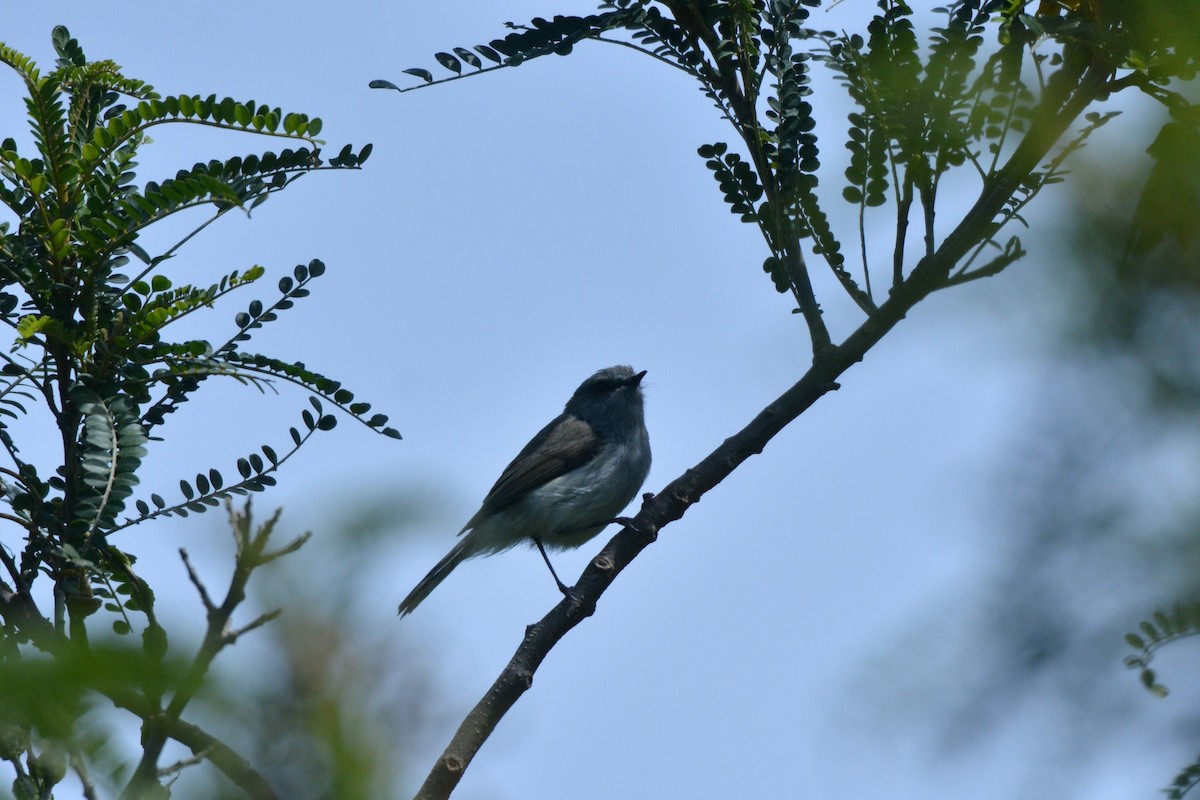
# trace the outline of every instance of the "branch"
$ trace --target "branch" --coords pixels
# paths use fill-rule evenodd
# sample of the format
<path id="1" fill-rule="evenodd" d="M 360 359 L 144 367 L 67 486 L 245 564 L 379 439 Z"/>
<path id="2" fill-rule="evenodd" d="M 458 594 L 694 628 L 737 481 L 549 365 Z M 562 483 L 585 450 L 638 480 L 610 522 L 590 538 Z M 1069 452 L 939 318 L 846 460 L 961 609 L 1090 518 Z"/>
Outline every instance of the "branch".
<path id="1" fill-rule="evenodd" d="M 4 545 L 0 542 L 0 563 L 2 563 L 12 579 L 18 592 L 28 592 L 29 588 L 24 578 L 16 564 L 15 560 Z M 25 521 L 18 518 L 12 518 L 6 514 L 0 514 L 0 518 L 9 519 L 22 525 L 26 525 Z"/>
<path id="2" fill-rule="evenodd" d="M 942 288 L 947 288 L 998 274 L 1010 265 L 1027 254 L 1018 241 L 1014 237 L 1004 249 L 1001 254 L 986 264 L 973 270 L 957 272 L 946 279 Z"/>
<path id="3" fill-rule="evenodd" d="M 173 257 L 178 250 L 191 239 L 236 206 L 230 206 L 225 208 L 220 208 L 208 219 L 186 234 L 182 239 L 158 256 L 150 259 L 146 267 L 129 281 L 129 285 L 133 285 L 147 276 L 161 263 Z"/>
<path id="4" fill-rule="evenodd" d="M 897 228 L 893 253 L 893 276 L 892 283 L 893 287 L 901 285 L 904 280 L 904 257 L 910 218 L 910 210 L 913 199 L 913 185 L 911 177 L 906 173 L 903 182 L 903 189 L 897 191 Z"/>
<path id="5" fill-rule="evenodd" d="M 185 548 L 179 548 L 179 554 L 184 564 L 190 581 L 196 589 L 199 595 L 206 612 L 206 615 L 210 616 L 216 612 L 217 607 L 212 601 L 207 589 L 199 577 L 192 564 L 188 552 Z"/>
<path id="6" fill-rule="evenodd" d="M 266 779 L 230 747 L 197 726 L 179 719 L 165 719 L 145 697 L 135 691 L 121 687 L 101 686 L 95 689 L 107 698 L 117 707 L 128 710 L 145 722 L 155 724 L 169 737 L 189 748 L 195 754 L 204 754 L 211 763 L 253 800 L 279 800 Z M 70 657 L 72 642 L 63 635 L 41 614 L 32 598 L 27 594 L 15 593 L 0 585 L 0 615 L 7 623 L 16 624 L 38 649 L 55 657 Z"/>
<path id="7" fill-rule="evenodd" d="M 156 714 L 151 706 L 137 693 L 126 690 L 107 690 L 103 692 L 118 707 L 128 710 L 167 736 L 189 748 L 193 754 L 203 755 L 252 800 L 279 800 L 277 796 L 265 778 L 234 750 L 199 727 L 180 719 L 171 719 Z"/>
<path id="8" fill-rule="evenodd" d="M 823 319 L 823 313 L 816 298 L 798 243 L 790 243 L 784 247 L 782 262 L 794 295 L 809 331 L 814 358 L 819 357 L 831 344 L 831 337 Z"/>
<path id="9" fill-rule="evenodd" d="M 158 762 L 167 738 L 178 738 L 171 732 L 173 725 L 184 724 L 180 718 L 185 708 L 201 686 L 211 664 L 222 649 L 234 643 L 239 636 L 264 624 L 277 616 L 278 612 L 264 614 L 240 630 L 232 630 L 230 624 L 234 612 L 246 597 L 246 587 L 251 575 L 256 568 L 298 548 L 307 537 L 303 537 L 274 553 L 266 553 L 268 539 L 280 515 L 279 510 L 255 532 L 251 531 L 250 502 L 246 503 L 245 512 L 237 512 L 228 504 L 231 525 L 237 545 L 235 568 L 224 599 L 220 606 L 215 605 L 192 565 L 185 551 L 180 551 L 190 580 L 196 586 L 205 609 L 208 622 L 204 638 L 187 672 L 180 682 L 166 708 L 160 711 L 155 703 L 149 715 L 143 716 L 142 737 L 143 757 L 120 797 L 132 799 L 138 798 L 157 785 L 160 774 Z M 198 754 L 204 750 L 193 748 L 193 752 Z"/>
<path id="10" fill-rule="evenodd" d="M 477 752 L 505 714 L 531 685 L 535 672 L 554 645 L 595 610 L 598 599 L 627 565 L 657 537 L 657 532 L 677 519 L 751 456 L 761 452 L 772 438 L 828 392 L 838 388 L 837 379 L 858 361 L 930 293 L 942 287 L 953 266 L 980 240 L 989 236 L 993 220 L 1026 174 L 1037 166 L 1082 110 L 1101 94 L 1108 66 L 1097 61 L 1061 77 L 1060 92 L 1047 92 L 1034 123 L 1005 166 L 987 184 L 960 224 L 934 252 L 922 259 L 903 283 L 893 289 L 888 300 L 841 344 L 817 352 L 811 367 L 797 383 L 758 414 L 745 428 L 729 438 L 703 460 L 643 503 L 643 507 L 589 564 L 573 590 L 574 602 L 564 599 L 540 621 L 528 627 L 522 644 L 487 693 L 465 718 L 417 793 L 417 800 L 438 800 L 449 797 Z"/>
<path id="11" fill-rule="evenodd" d="M 70 764 L 80 782 L 82 795 L 87 800 L 99 800 L 99 796 L 93 783 L 90 778 L 84 759 L 76 750 L 70 753 Z"/>
<path id="12" fill-rule="evenodd" d="M 207 749 L 185 759 L 181 759 L 170 765 L 159 769 L 159 773 L 160 777 L 169 777 L 179 773 L 189 767 L 202 763 L 207 760 L 208 754 Z"/>

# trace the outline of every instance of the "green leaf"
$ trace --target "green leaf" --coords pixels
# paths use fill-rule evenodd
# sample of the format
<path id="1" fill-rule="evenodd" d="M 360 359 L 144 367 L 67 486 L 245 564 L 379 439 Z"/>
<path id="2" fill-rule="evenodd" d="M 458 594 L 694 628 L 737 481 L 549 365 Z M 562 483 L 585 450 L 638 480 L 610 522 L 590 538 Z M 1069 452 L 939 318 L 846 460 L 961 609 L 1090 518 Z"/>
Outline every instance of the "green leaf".
<path id="1" fill-rule="evenodd" d="M 419 68 L 409 68 L 401 71 L 407 74 L 412 75 L 421 79 L 428 83 L 433 83 L 433 74 L 427 70 Z"/>
<path id="2" fill-rule="evenodd" d="M 443 67 L 456 73 L 461 74 L 462 68 L 461 61 L 448 53 L 443 52 L 435 53 L 435 58 Z"/>
<path id="3" fill-rule="evenodd" d="M 476 69 L 482 68 L 482 63 L 477 55 L 466 49 L 461 47 L 452 48 L 457 57 Z"/>
<path id="4" fill-rule="evenodd" d="M 489 60 L 499 64 L 503 59 L 496 51 L 491 48 L 484 45 L 478 45 L 474 47 L 475 51 Z"/>

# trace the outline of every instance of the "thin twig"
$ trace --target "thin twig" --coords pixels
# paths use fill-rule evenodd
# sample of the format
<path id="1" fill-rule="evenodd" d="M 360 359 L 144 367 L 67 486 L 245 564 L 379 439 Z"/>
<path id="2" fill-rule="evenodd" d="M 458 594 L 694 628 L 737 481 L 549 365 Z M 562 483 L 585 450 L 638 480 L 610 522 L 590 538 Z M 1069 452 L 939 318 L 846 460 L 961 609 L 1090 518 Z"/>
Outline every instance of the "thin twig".
<path id="1" fill-rule="evenodd" d="M 595 41 L 629 48 L 643 55 L 648 56 L 668 66 L 682 71 L 694 77 L 699 77 L 698 73 L 679 63 L 671 60 L 652 51 L 628 41 L 617 39 L 606 38 L 602 35 L 597 35 L 590 38 Z"/>
<path id="2" fill-rule="evenodd" d="M 83 796 L 86 800 L 99 800 L 99 796 L 94 785 L 90 779 L 84 759 L 76 752 L 72 752 L 69 758 L 71 766 L 80 782 Z"/>
<path id="3" fill-rule="evenodd" d="M 9 552 L 6 546 L 0 543 L 0 558 L 13 581 L 16 589 L 20 592 L 28 592 L 28 586 L 13 557 Z"/>
<path id="4" fill-rule="evenodd" d="M 153 707 L 138 693 L 127 690 L 104 690 L 104 694 L 118 707 L 124 708 L 145 721 L 155 725 L 170 738 L 189 748 L 194 754 L 205 753 L 208 760 L 247 795 L 252 800 L 278 800 L 278 797 L 265 778 L 247 761 L 227 745 L 197 726 L 180 719 L 169 719 L 155 714 Z"/>
<path id="5" fill-rule="evenodd" d="M 860 247 L 860 253 L 864 277 L 864 285 L 867 298 L 874 302 L 870 276 L 867 245 L 866 240 L 865 216 L 866 210 L 866 199 L 865 194 L 858 204 L 858 228 Z"/>
<path id="6" fill-rule="evenodd" d="M 781 261 L 802 315 L 809 329 L 814 357 L 818 356 L 830 346 L 831 338 L 823 319 L 823 315 L 815 296 L 809 275 L 799 250 L 799 242 L 786 243 Z"/>
<path id="7" fill-rule="evenodd" d="M 932 255 L 935 251 L 935 215 L 936 183 L 928 186 L 922 185 L 919 189 L 919 195 L 923 211 L 925 251 L 926 258 Z"/>
<path id="8" fill-rule="evenodd" d="M 898 194 L 897 205 L 897 230 L 894 245 L 892 286 L 896 287 L 903 283 L 904 277 L 903 269 L 910 210 L 913 197 L 913 187 L 911 178 L 906 171 L 902 192 Z"/>
<path id="9" fill-rule="evenodd" d="M 192 564 L 186 548 L 180 548 L 179 552 L 185 566 L 189 579 L 197 590 L 207 613 L 211 615 L 217 609 L 206 588 Z"/>
<path id="10" fill-rule="evenodd" d="M 279 617 L 283 613 L 281 609 L 276 609 L 261 615 L 250 623 L 242 627 L 225 634 L 224 640 L 227 645 L 234 644 L 239 637 L 260 627 Z"/>
<path id="11" fill-rule="evenodd" d="M 152 259 L 143 271 L 135 276 L 128 284 L 132 285 L 143 279 L 160 264 L 169 259 L 186 243 L 235 207 L 231 206 L 224 208 L 218 209 L 212 216 L 185 235 L 182 239 L 158 256 Z"/>
<path id="12" fill-rule="evenodd" d="M 159 770 L 159 777 L 168 777 L 176 774 L 189 767 L 202 763 L 209 758 L 210 750 L 204 749 L 188 758 L 179 760 Z"/>
<path id="13" fill-rule="evenodd" d="M 1006 248 L 1004 252 L 988 263 L 974 270 L 957 272 L 946 279 L 943 288 L 959 285 L 998 274 L 1010 265 L 1026 255 L 1026 251 L 1018 243 L 1010 248 Z"/>

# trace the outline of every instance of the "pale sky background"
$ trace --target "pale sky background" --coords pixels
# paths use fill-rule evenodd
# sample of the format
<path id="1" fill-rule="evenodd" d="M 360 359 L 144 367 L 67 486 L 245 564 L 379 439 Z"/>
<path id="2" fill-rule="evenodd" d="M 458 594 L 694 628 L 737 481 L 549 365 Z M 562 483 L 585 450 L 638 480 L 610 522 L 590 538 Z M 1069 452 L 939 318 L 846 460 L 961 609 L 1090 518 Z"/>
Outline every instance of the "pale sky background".
<path id="1" fill-rule="evenodd" d="M 289 463 L 257 508 L 285 507 L 284 527 L 324 535 L 371 493 L 419 497 L 429 504 L 416 527 L 399 531 L 354 589 L 363 621 L 427 651 L 444 707 L 415 761 L 414 784 L 511 655 L 525 627 L 559 599 L 536 552 L 521 550 L 464 565 L 409 619 L 395 620 L 396 603 L 445 551 L 504 465 L 594 369 L 622 362 L 647 371 L 647 413 L 655 460 L 645 490 L 657 491 L 735 432 L 803 373 L 810 355 L 805 327 L 759 268 L 766 251 L 755 231 L 729 214 L 695 147 L 733 136 L 686 76 L 619 48 L 585 43 L 574 54 L 406 95 L 367 89 L 374 77 L 407 85 L 406 66 L 438 69 L 432 53 L 503 36 L 503 21 L 595 10 L 588 2 L 296 3 L 124 3 L 119 7 L 71 1 L 23 4 L 0 38 L 51 67 L 50 28 L 66 23 L 91 59 L 111 58 L 164 93 L 228 94 L 322 117 L 331 153 L 346 142 L 376 145 L 364 171 L 310 175 L 245 218 L 232 215 L 203 234 L 166 271 L 177 282 L 208 282 L 235 268 L 264 264 L 270 278 L 199 322 L 213 332 L 302 261 L 321 257 L 329 271 L 294 309 L 263 333 L 257 348 L 328 373 L 391 416 L 403 442 L 378 437 L 346 419 Z M 1032 275 L 1052 265 L 1031 236 L 1032 256 L 1002 277 L 937 296 L 919 307 L 828 396 L 673 525 L 619 578 L 591 618 L 557 647 L 471 767 L 456 796 L 468 800 L 571 798 L 1049 797 L 1063 787 L 1042 785 L 1035 767 L 1046 749 L 1035 710 L 948 762 L 934 757 L 922 699 L 903 694 L 904 676 L 876 671 L 898 636 L 920 620 L 941 619 L 947 636 L 974 622 L 971 590 L 985 582 L 996 554 L 996 468 L 1046 371 L 1037 354 L 1038 311 L 1025 302 Z M 148 463 L 142 488 L 174 498 L 178 477 L 215 466 L 232 475 L 236 458 L 258 443 L 281 445 L 307 402 L 298 391 L 264 399 L 251 389 L 231 387 L 194 402 L 177 416 L 221 414 L 231 429 L 226 441 L 189 436 L 187 423 L 174 421 Z M 186 545 L 218 576 L 227 536 L 220 514 L 131 529 L 119 542 L 178 580 L 158 593 L 166 607 L 198 619 L 197 603 L 173 552 Z M 170 126 L 156 128 L 138 179 L 163 178 L 198 159 L 284 146 L 284 142 Z M 1119 751 L 1088 766 L 1085 795 L 1098 800 L 1152 796 L 1191 755 L 1165 751 L 1150 761 Z M 832 198 L 841 190 L 843 109 L 825 116 L 824 174 Z M 861 320 L 818 266 L 818 291 L 837 339 Z M 816 17 L 819 27 L 850 28 L 870 7 L 850 0 Z M 572 582 L 604 539 L 555 561 Z M 8 127 L 21 118 L 15 77 L 0 85 Z M 842 97 L 824 80 L 815 104 L 838 109 Z M 322 575 L 314 574 L 312 604 L 323 600 Z M 883 713 L 864 707 L 864 697 L 880 699 Z"/>

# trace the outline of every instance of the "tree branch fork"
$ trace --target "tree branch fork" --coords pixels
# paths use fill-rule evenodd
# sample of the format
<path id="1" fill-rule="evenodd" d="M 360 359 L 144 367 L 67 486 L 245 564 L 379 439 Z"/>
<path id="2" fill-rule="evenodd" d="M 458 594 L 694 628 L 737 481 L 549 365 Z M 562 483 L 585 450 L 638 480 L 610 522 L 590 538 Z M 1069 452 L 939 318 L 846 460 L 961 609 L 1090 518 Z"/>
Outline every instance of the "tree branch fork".
<path id="1" fill-rule="evenodd" d="M 278 511 L 264 524 L 252 530 L 249 504 L 239 513 L 229 506 L 230 520 L 237 545 L 237 559 L 223 602 L 216 605 L 185 550 L 179 552 L 189 579 L 197 591 L 208 618 L 204 640 L 178 680 L 168 705 L 162 706 L 160 682 L 163 664 L 152 655 L 146 663 L 145 687 L 137 690 L 124 683 L 99 682 L 90 688 L 109 699 L 115 707 L 131 712 L 142 721 L 142 759 L 121 794 L 122 800 L 134 800 L 161 791 L 161 780 L 203 760 L 210 762 L 252 800 L 277 800 L 277 796 L 265 777 L 232 748 L 198 726 L 181 718 L 184 710 L 200 688 L 216 655 L 244 634 L 256 629 L 278 616 L 280 611 L 269 611 L 236 629 L 231 624 L 234 612 L 246 598 L 247 584 L 254 570 L 300 548 L 310 536 L 306 533 L 274 551 L 267 551 L 269 538 L 280 516 Z M 65 636 L 40 612 L 31 596 L 0 581 L 0 617 L 20 630 L 36 648 L 63 663 L 94 656 L 86 643 Z M 193 756 L 162 768 L 158 763 L 168 738 L 188 747 Z"/>

